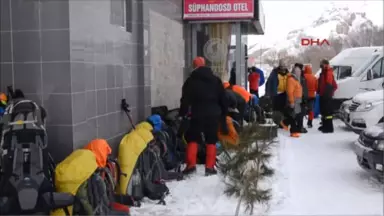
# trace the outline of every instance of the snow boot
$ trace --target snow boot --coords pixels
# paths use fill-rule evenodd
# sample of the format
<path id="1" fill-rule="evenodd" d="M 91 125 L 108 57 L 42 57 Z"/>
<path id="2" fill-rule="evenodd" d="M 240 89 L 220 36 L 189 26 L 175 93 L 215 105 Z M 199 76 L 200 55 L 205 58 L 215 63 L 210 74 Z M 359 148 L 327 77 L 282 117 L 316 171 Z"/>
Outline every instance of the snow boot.
<path id="1" fill-rule="evenodd" d="M 214 144 L 206 144 L 206 164 L 205 175 L 207 176 L 217 174 L 217 172 L 214 168 L 214 167 L 216 163 L 216 145 Z"/>
<path id="2" fill-rule="evenodd" d="M 205 176 L 217 175 L 215 174 L 217 174 L 217 170 L 216 170 L 213 168 L 205 168 Z"/>
<path id="3" fill-rule="evenodd" d="M 308 128 L 312 128 L 313 127 L 312 123 L 312 120 L 308 120 L 307 125 Z"/>
<path id="4" fill-rule="evenodd" d="M 194 142 L 190 142 L 187 144 L 186 155 L 186 163 L 187 167 L 183 170 L 183 174 L 186 175 L 192 174 L 192 173 L 196 172 L 197 155 L 198 151 L 198 143 Z"/>
<path id="5" fill-rule="evenodd" d="M 332 116 L 328 116 L 327 119 L 324 120 L 321 132 L 326 133 L 332 133 L 334 132 L 333 121 Z"/>
<path id="6" fill-rule="evenodd" d="M 300 133 L 291 133 L 290 136 L 295 138 L 299 138 L 300 137 Z"/>

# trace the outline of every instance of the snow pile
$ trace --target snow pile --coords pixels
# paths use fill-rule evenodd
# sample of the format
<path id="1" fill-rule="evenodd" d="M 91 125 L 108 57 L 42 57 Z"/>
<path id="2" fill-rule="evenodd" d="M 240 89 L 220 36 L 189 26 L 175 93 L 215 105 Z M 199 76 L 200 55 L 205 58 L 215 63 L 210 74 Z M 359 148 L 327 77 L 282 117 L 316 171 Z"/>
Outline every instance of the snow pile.
<path id="1" fill-rule="evenodd" d="M 374 126 L 372 126 L 368 128 L 364 131 L 364 133 L 372 137 L 377 137 L 382 134 L 384 133 L 384 128 L 383 130 L 384 125 L 383 123 L 379 123 L 381 124 L 378 124 Z"/>
<path id="2" fill-rule="evenodd" d="M 384 206 L 383 193 L 383 185 L 371 177 L 369 173 L 359 167 L 351 145 L 357 140 L 358 135 L 344 129 L 344 123 L 335 120 L 335 134 L 321 134 L 317 129 L 319 125 L 315 119 L 313 129 L 309 129 L 309 133 L 302 135 L 299 139 L 289 137 L 289 132 L 279 131 L 279 143 L 276 147 L 274 157 L 271 161 L 276 173 L 269 183 L 273 191 L 273 199 L 269 206 L 260 206 L 254 215 L 378 215 L 382 215 Z M 204 177 L 204 167 L 199 165 L 197 174 L 183 181 L 167 183 L 172 194 L 166 198 L 167 206 L 157 205 L 149 201 L 145 202 L 141 208 L 131 208 L 132 215 L 181 215 L 234 215 L 236 209 L 237 199 L 229 198 L 223 194 L 225 187 L 220 176 Z"/>

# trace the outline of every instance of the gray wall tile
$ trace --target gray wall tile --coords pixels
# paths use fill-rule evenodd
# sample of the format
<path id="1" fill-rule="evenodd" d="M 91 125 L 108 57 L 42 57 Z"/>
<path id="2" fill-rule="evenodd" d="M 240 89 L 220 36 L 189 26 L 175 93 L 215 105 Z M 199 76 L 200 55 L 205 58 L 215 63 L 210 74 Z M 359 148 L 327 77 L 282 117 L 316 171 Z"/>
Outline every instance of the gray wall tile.
<path id="1" fill-rule="evenodd" d="M 32 31 L 28 32 L 13 32 L 12 36 L 13 38 L 13 61 L 16 62 L 40 62 L 40 39 L 39 32 L 37 31 Z"/>
<path id="2" fill-rule="evenodd" d="M 93 63 L 85 63 L 85 66 L 84 71 L 86 79 L 85 80 L 85 88 L 87 91 L 91 90 L 95 90 L 95 67 Z"/>
<path id="3" fill-rule="evenodd" d="M 107 106 L 106 101 L 107 93 L 106 89 L 102 90 L 97 90 L 96 93 L 97 100 L 96 98 L 97 104 L 97 115 L 105 115 L 107 112 Z"/>
<path id="4" fill-rule="evenodd" d="M 42 63 L 42 71 L 43 77 L 44 91 L 46 94 L 57 93 L 71 93 L 71 77 L 69 72 L 70 70 L 70 63 L 68 62 L 54 63 L 49 62 L 51 63 Z"/>
<path id="5" fill-rule="evenodd" d="M 13 75 L 12 68 L 12 64 L 1 64 L 0 62 L 0 89 L 2 92 L 6 92 L 7 88 L 7 86 L 12 85 L 13 85 L 12 80 L 13 82 Z"/>
<path id="6" fill-rule="evenodd" d="M 11 33 L 9 32 L 0 32 L 0 48 L 1 46 L 0 55 L 0 62 L 12 62 L 12 58 L 11 41 Z"/>
<path id="7" fill-rule="evenodd" d="M 39 30 L 40 27 L 39 22 L 39 6 L 40 2 L 38 1 L 13 0 L 11 0 L 12 20 L 12 29 L 15 30 Z"/>
<path id="8" fill-rule="evenodd" d="M 87 80 L 85 69 L 85 63 L 79 62 L 72 62 L 71 65 L 71 69 L 70 73 L 72 84 L 71 86 L 72 92 L 84 92 L 86 89 L 86 78 Z"/>
<path id="9" fill-rule="evenodd" d="M 69 30 L 56 30 L 54 31 L 42 31 L 41 34 L 42 39 L 41 44 L 42 60 L 45 61 L 69 61 L 70 59 L 69 42 Z"/>
<path id="10" fill-rule="evenodd" d="M 71 126 L 54 126 L 48 125 L 47 128 L 47 134 L 49 134 L 48 139 L 48 149 L 50 153 L 51 153 L 56 162 L 60 162 L 61 161 L 73 151 L 73 127 Z"/>
<path id="11" fill-rule="evenodd" d="M 41 67 L 40 63 L 15 63 L 14 66 L 14 86 L 15 90 L 17 88 L 22 89 L 25 94 L 41 94 L 42 92 L 42 74 Z"/>
<path id="12" fill-rule="evenodd" d="M 41 29 L 45 30 L 48 29 L 68 29 L 69 27 L 69 0 L 51 0 L 49 1 L 40 1 L 41 3 L 40 13 L 41 19 Z"/>
<path id="13" fill-rule="evenodd" d="M 114 88 L 115 86 L 115 66 L 113 65 L 107 65 L 106 67 L 107 71 L 106 69 L 106 73 L 107 79 L 106 77 L 107 84 L 107 88 Z"/>
<path id="14" fill-rule="evenodd" d="M 80 93 L 76 93 L 72 94 L 72 110 L 73 108 L 72 117 L 72 124 L 77 124 L 86 121 L 87 117 L 87 107 L 86 92 L 82 92 Z"/>
<path id="15" fill-rule="evenodd" d="M 9 31 L 10 29 L 10 1 L 12 0 L 0 0 L 0 31 Z"/>
<path id="16" fill-rule="evenodd" d="M 139 87 L 135 86 L 135 87 L 124 88 L 125 95 L 124 96 L 124 97 L 129 105 L 132 107 L 137 107 L 138 103 L 138 101 Z"/>
<path id="17" fill-rule="evenodd" d="M 102 89 L 106 89 L 107 87 L 107 66 L 105 65 L 100 64 L 96 64 L 95 66 L 95 70 L 96 88 L 97 90 Z"/>
<path id="18" fill-rule="evenodd" d="M 115 91 L 116 93 L 115 89 L 107 89 L 106 92 L 107 92 L 106 101 L 107 109 L 107 113 L 111 113 L 116 111 L 116 106 L 115 106 L 117 103 L 115 96 Z"/>
<path id="19" fill-rule="evenodd" d="M 72 99 L 71 94 L 44 94 L 43 96 L 43 100 L 44 106 L 46 109 L 48 113 L 47 124 L 50 125 L 72 125 L 72 114 L 75 110 L 72 110 Z"/>
<path id="20" fill-rule="evenodd" d="M 86 100 L 87 120 L 88 118 L 92 118 L 96 116 L 97 116 L 97 112 L 96 95 L 96 91 L 87 91 L 86 94 Z"/>
<path id="21" fill-rule="evenodd" d="M 83 147 L 92 140 L 96 138 L 97 138 L 97 130 L 96 119 L 91 119 L 84 122 L 82 123 L 74 126 L 73 129 L 73 142 L 74 148 L 81 148 Z"/>

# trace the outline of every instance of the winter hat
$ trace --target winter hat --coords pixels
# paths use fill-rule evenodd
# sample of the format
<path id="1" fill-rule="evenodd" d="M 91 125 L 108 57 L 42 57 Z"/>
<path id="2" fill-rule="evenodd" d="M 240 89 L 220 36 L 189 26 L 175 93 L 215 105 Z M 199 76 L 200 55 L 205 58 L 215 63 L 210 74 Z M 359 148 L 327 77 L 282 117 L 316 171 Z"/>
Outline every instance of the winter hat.
<path id="1" fill-rule="evenodd" d="M 322 59 L 320 63 L 320 64 L 325 65 L 329 65 L 329 61 L 326 59 Z"/>
<path id="2" fill-rule="evenodd" d="M 287 68 L 287 64 L 282 58 L 280 61 L 279 59 L 279 64 L 277 65 L 281 68 Z"/>
<path id="3" fill-rule="evenodd" d="M 300 68 L 301 71 L 303 71 L 304 65 L 300 63 L 296 63 L 295 62 L 294 67 L 296 67 Z"/>
<path id="4" fill-rule="evenodd" d="M 160 115 L 155 114 L 153 115 L 152 115 L 147 118 L 147 122 L 151 124 L 153 127 L 153 131 L 156 132 L 161 130 L 162 128 L 162 120 L 160 116 Z"/>
<path id="5" fill-rule="evenodd" d="M 305 65 L 304 68 L 304 73 L 308 74 L 312 74 L 313 72 L 312 71 L 312 67 L 309 65 Z"/>
<path id="6" fill-rule="evenodd" d="M 200 67 L 205 66 L 205 59 L 203 57 L 197 56 L 198 57 L 194 58 L 193 63 L 193 67 L 196 68 Z"/>

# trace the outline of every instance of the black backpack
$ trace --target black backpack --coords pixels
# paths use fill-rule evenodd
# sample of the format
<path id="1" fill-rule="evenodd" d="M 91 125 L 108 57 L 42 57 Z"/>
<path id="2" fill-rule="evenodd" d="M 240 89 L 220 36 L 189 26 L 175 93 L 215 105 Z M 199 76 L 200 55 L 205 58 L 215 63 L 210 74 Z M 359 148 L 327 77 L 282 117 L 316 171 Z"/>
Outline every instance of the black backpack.
<path id="1" fill-rule="evenodd" d="M 156 142 L 160 149 L 160 155 L 163 161 L 166 170 L 172 170 L 178 172 L 180 172 L 181 164 L 183 164 L 183 160 L 185 156 L 185 146 L 183 142 L 180 138 L 177 137 L 177 135 L 172 128 L 167 126 L 168 125 L 163 125 L 162 130 L 160 131 L 155 132 L 154 135 Z"/>
<path id="2" fill-rule="evenodd" d="M 53 190 L 53 172 L 54 167 L 53 162 L 47 151 L 47 135 L 41 115 L 41 108 L 34 102 L 30 100 L 21 99 L 12 101 L 7 107 L 3 117 L 3 121 L 1 141 L 1 149 L 2 153 L 1 164 L 0 197 L 8 197 L 14 201 L 11 205 L 13 209 L 18 209 L 19 212 L 32 212 L 38 208 L 43 199 L 42 194 Z"/>

